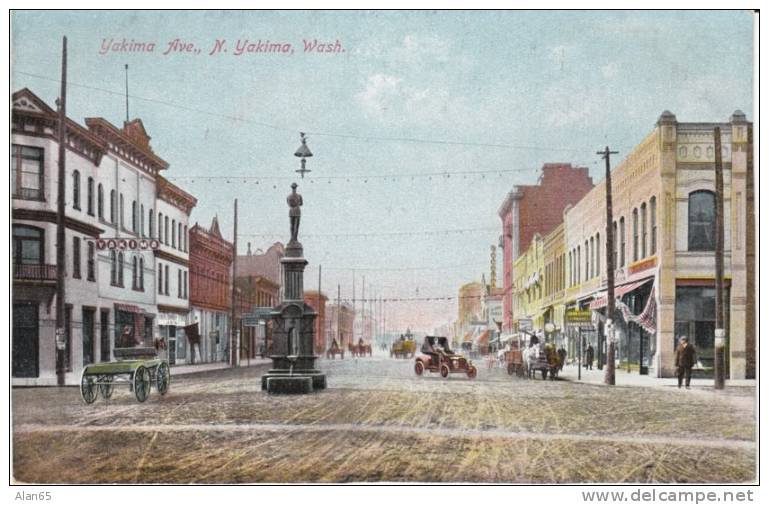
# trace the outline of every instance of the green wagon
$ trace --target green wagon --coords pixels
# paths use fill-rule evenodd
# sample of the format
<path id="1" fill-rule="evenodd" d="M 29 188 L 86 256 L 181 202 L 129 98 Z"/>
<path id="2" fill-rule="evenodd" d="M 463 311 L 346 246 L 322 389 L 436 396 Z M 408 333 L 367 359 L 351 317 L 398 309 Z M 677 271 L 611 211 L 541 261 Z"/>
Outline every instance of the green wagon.
<path id="1" fill-rule="evenodd" d="M 144 402 L 149 396 L 153 384 L 160 395 L 165 395 L 169 389 L 171 377 L 169 365 L 166 360 L 157 358 L 155 348 L 129 348 L 115 350 L 116 361 L 105 362 L 87 365 L 81 375 L 80 390 L 83 401 L 87 404 L 93 403 L 100 394 L 105 401 L 111 398 L 115 388 L 122 385 L 127 385 L 129 390 L 133 392 L 138 402 Z"/>

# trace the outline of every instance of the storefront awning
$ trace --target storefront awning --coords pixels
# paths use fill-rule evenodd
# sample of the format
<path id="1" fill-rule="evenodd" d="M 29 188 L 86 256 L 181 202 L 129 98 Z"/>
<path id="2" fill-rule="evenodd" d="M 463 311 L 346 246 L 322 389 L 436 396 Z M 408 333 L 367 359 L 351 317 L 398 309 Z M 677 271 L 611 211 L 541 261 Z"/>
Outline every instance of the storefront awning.
<path id="1" fill-rule="evenodd" d="M 618 286 L 615 289 L 615 298 L 619 299 L 626 294 L 653 280 L 651 277 L 640 281 Z M 588 307 L 592 310 L 597 310 L 603 308 L 607 305 L 607 291 L 602 291 L 597 298 L 592 301 Z"/>
<path id="2" fill-rule="evenodd" d="M 135 313 L 140 314 L 145 312 L 145 310 L 135 305 L 128 304 L 116 303 L 114 308 L 119 311 Z"/>

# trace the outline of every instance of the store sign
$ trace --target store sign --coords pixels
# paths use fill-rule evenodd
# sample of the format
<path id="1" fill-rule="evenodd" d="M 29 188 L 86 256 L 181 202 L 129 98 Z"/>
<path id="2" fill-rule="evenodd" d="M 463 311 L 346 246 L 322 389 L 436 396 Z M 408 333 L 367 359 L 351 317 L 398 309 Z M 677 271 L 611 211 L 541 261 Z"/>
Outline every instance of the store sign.
<path id="1" fill-rule="evenodd" d="M 159 241 L 154 239 L 141 239 L 119 238 L 101 238 L 94 241 L 97 250 L 152 250 L 159 249 L 160 245 Z"/>
<path id="2" fill-rule="evenodd" d="M 592 310 L 566 310 L 566 324 L 575 324 L 579 325 L 584 324 L 588 324 L 592 323 Z"/>
<path id="3" fill-rule="evenodd" d="M 185 326 L 187 325 L 185 317 L 181 314 L 164 312 L 160 312 L 156 318 L 156 323 L 160 326 Z"/>
<path id="4" fill-rule="evenodd" d="M 519 319 L 518 322 L 518 330 L 521 331 L 531 331 L 533 328 L 533 323 L 532 319 Z"/>

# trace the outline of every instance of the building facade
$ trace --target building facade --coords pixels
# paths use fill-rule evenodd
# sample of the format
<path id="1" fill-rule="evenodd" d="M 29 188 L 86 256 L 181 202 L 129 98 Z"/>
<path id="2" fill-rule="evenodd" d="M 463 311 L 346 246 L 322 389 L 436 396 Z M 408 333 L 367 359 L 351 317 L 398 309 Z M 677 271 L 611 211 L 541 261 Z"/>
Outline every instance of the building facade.
<path id="1" fill-rule="evenodd" d="M 330 347 L 332 341 L 336 340 L 338 344 L 346 349 L 348 344 L 352 342 L 355 315 L 355 311 L 352 305 L 344 302 L 340 305 L 336 304 L 327 305 L 326 318 L 327 338 Z"/>
<path id="2" fill-rule="evenodd" d="M 234 255 L 233 244 L 222 237 L 219 227 L 218 220 L 215 216 L 210 227 L 206 229 L 196 223 L 189 231 L 189 259 L 191 323 L 197 323 L 200 340 L 200 357 L 202 362 L 228 361 L 227 344 L 230 337 L 231 284 L 231 271 Z"/>
<path id="3" fill-rule="evenodd" d="M 142 122 L 136 118 L 119 128 L 102 118 L 86 118 L 84 126 L 67 119 L 65 222 L 65 381 L 69 384 L 77 383 L 82 369 L 86 364 L 112 360 L 114 348 L 126 345 L 154 345 L 159 337 L 157 332 L 159 315 L 157 295 L 159 284 L 155 253 L 150 244 L 158 238 L 158 201 L 156 189 L 160 175 L 170 165 L 154 153 Z M 48 385 L 56 383 L 55 341 L 56 273 L 56 209 L 58 174 L 58 114 L 27 88 L 13 94 L 11 163 L 13 228 L 12 261 L 14 267 L 12 373 L 14 385 Z"/>
<path id="4" fill-rule="evenodd" d="M 158 311 L 158 329 L 160 339 L 164 342 L 168 360 L 171 365 L 197 362 L 201 360 L 200 351 L 200 343 L 193 334 L 187 335 L 184 328 L 190 323 L 189 282 L 189 216 L 197 201 L 194 197 L 164 178 L 159 176 L 157 180 L 157 203 L 158 239 L 161 245 L 155 252 L 156 270 L 158 274 L 158 286 L 156 292 Z"/>
<path id="5" fill-rule="evenodd" d="M 514 286 L 513 265 L 520 255 L 530 244 L 535 234 L 546 235 L 562 222 L 564 209 L 569 205 L 575 204 L 594 186 L 587 168 L 573 166 L 567 163 L 548 163 L 543 165 L 542 172 L 537 185 L 519 185 L 509 192 L 499 209 L 498 214 L 502 222 L 502 235 L 500 243 L 503 249 L 503 286 L 505 293 L 503 300 L 504 321 L 503 332 L 513 332 L 513 292 Z"/>
<path id="6" fill-rule="evenodd" d="M 755 378 L 755 312 L 753 200 L 752 126 L 741 112 L 735 112 L 728 123 L 681 123 L 667 110 L 660 117 L 654 130 L 612 170 L 613 218 L 612 227 L 616 309 L 612 317 L 615 329 L 617 367 L 663 378 L 675 373 L 674 354 L 680 337 L 686 335 L 697 350 L 697 372 L 706 376 L 713 372 L 715 321 L 715 127 L 719 127 L 724 173 L 724 226 L 725 328 L 727 336 L 727 368 L 730 378 Z M 587 310 L 593 312 L 593 326 L 582 333 L 583 345 L 593 344 L 599 364 L 606 364 L 606 204 L 604 179 L 580 200 L 563 211 L 563 224 L 544 237 L 537 236 L 514 264 L 514 321 L 524 317 L 532 319 L 534 331 L 542 330 L 548 321 L 556 326 L 556 336 L 574 358 L 579 350 L 577 333 L 568 327 L 565 315 L 568 310 Z"/>
<path id="7" fill-rule="evenodd" d="M 317 315 L 314 324 L 313 349 L 316 355 L 323 356 L 330 343 L 327 339 L 326 324 L 326 305 L 328 300 L 327 296 L 317 291 L 304 291 L 304 299 L 305 303 L 311 306 Z"/>

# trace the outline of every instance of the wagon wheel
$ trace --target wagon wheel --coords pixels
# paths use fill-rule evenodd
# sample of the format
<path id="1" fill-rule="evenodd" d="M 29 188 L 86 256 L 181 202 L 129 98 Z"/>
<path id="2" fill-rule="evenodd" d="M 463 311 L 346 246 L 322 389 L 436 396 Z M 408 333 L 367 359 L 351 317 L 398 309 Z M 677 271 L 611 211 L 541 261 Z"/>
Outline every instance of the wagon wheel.
<path id="1" fill-rule="evenodd" d="M 449 375 L 450 371 L 449 366 L 446 364 L 442 364 L 440 368 L 440 373 L 443 378 L 445 378 Z"/>
<path id="2" fill-rule="evenodd" d="M 541 371 L 542 375 L 542 379 L 544 380 L 546 379 L 548 374 L 548 370 L 545 368 L 544 367 Z"/>
<path id="3" fill-rule="evenodd" d="M 99 392 L 103 399 L 107 400 L 111 398 L 114 391 L 114 387 L 112 383 L 113 379 L 111 376 L 102 376 L 99 381 L 98 388 Z"/>
<path id="4" fill-rule="evenodd" d="M 150 396 L 151 380 L 150 373 L 148 369 L 141 365 L 137 367 L 134 373 L 133 380 L 133 387 L 136 398 L 139 402 L 143 402 Z"/>
<path id="5" fill-rule="evenodd" d="M 156 373 L 156 386 L 157 390 L 161 395 L 165 395 L 169 388 L 171 379 L 170 370 L 168 365 L 166 362 L 162 362 L 157 368 Z"/>
<path id="6" fill-rule="evenodd" d="M 473 379 L 477 376 L 477 370 L 475 366 L 470 366 L 468 369 L 467 374 L 468 378 Z"/>
<path id="7" fill-rule="evenodd" d="M 424 371 L 424 365 L 421 361 L 417 361 L 414 368 L 417 376 L 422 376 Z"/>
<path id="8" fill-rule="evenodd" d="M 509 363 L 507 367 L 507 373 L 510 375 L 512 375 L 516 372 L 516 368 L 514 363 Z"/>
<path id="9" fill-rule="evenodd" d="M 97 396 L 97 388 L 95 376 L 86 374 L 87 368 L 84 368 L 81 377 L 80 389 L 81 397 L 86 404 L 90 404 L 94 402 Z"/>

